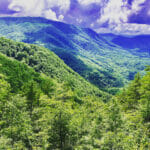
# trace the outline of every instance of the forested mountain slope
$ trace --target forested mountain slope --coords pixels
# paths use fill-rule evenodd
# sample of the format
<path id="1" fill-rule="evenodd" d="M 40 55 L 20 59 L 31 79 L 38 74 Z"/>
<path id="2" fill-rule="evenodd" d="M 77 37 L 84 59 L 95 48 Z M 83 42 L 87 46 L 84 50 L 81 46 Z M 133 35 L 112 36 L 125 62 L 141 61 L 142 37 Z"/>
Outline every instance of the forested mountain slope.
<path id="1" fill-rule="evenodd" d="M 106 95 L 107 99 L 110 96 L 101 91 L 97 88 L 91 84 L 89 83 L 77 73 L 75 72 L 62 61 L 57 55 L 45 48 L 34 45 L 27 44 L 23 43 L 15 42 L 11 40 L 3 38 L 0 38 L 0 52 L 8 56 L 26 64 L 33 68 L 36 72 L 43 73 L 52 78 L 57 80 L 59 83 L 63 83 L 68 85 L 75 92 L 80 96 L 96 95 L 99 97 Z"/>
<path id="2" fill-rule="evenodd" d="M 27 149 L 39 150 L 46 149 L 75 149 L 72 147 L 81 146 L 77 143 L 84 138 L 84 133 L 87 127 L 91 125 L 94 115 L 91 111 L 96 108 L 96 104 L 92 103 L 93 100 L 98 103 L 103 103 L 101 100 L 91 96 L 90 98 L 87 97 L 78 99 L 76 92 L 72 91 L 72 87 L 69 85 L 58 83 L 59 79 L 56 78 L 55 80 L 43 74 L 39 74 L 25 64 L 9 58 L 1 54 L 0 55 L 0 149 L 16 149 L 14 150 Z M 92 108 L 88 108 L 88 104 L 92 106 Z M 85 116 L 87 121 L 84 122 Z"/>
<path id="3" fill-rule="evenodd" d="M 22 41 L 28 43 L 37 44 L 44 47 L 48 48 L 56 53 L 59 57 L 63 59 L 65 63 L 82 76 L 101 89 L 114 93 L 120 87 L 129 80 L 133 79 L 134 75 L 139 71 L 144 70 L 145 66 L 150 64 L 148 51 L 144 53 L 128 50 L 120 44 L 115 41 L 117 41 L 117 37 L 113 35 L 109 36 L 100 35 L 89 29 L 81 28 L 77 26 L 65 24 L 60 22 L 56 22 L 48 20 L 41 18 L 29 18 L 31 17 L 23 18 L 7 18 L 0 18 L 0 35 L 9 38 L 13 39 L 17 41 Z M 141 50 L 139 46 L 139 51 Z M 115 39 L 112 41 L 110 40 Z"/>
<path id="4" fill-rule="evenodd" d="M 150 106 L 149 99 L 150 75 L 149 68 L 147 68 L 147 74 L 141 78 L 139 74 L 136 76 L 134 81 L 119 95 L 104 103 L 102 98 L 91 96 L 78 97 L 70 84 L 61 83 L 59 78 L 51 78 L 43 74 L 36 73 L 32 68 L 21 62 L 8 57 L 0 53 L 0 149 L 5 150 L 5 149 L 26 150 L 52 150 L 56 149 L 61 150 L 101 150 L 120 149 L 125 150 L 150 149 L 150 129 L 149 125 L 150 121 Z M 16 48 L 20 49 L 19 43 L 15 44 Z"/>

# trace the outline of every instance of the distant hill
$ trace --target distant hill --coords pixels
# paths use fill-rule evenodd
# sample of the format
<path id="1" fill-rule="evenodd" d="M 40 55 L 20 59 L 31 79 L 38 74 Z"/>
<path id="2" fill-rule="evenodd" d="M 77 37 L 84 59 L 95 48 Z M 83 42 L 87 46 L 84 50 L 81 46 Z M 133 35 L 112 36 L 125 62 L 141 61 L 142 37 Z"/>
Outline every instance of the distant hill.
<path id="1" fill-rule="evenodd" d="M 130 36 L 119 36 L 111 34 L 104 34 L 102 35 L 107 41 L 109 38 L 109 42 L 113 42 L 112 43 L 119 46 L 128 51 L 134 55 L 140 56 L 143 57 L 150 57 L 150 42 L 149 44 L 150 39 L 150 35 L 146 35 Z"/>
<path id="2" fill-rule="evenodd" d="M 130 47 L 126 47 L 123 45 L 130 45 L 132 39 L 127 40 L 124 42 L 125 37 L 121 38 L 115 35 L 102 35 L 98 34 L 90 29 L 77 27 L 79 26 L 70 25 L 41 18 L 33 18 L 29 17 L 23 18 L 0 18 L 0 36 L 4 36 L 11 39 L 28 43 L 36 44 L 48 48 L 54 52 L 69 66 L 87 80 L 101 89 L 113 93 L 115 93 L 117 89 L 123 86 L 129 80 L 133 79 L 135 74 L 139 71 L 144 70 L 145 66 L 150 64 L 149 58 L 149 54 L 146 48 L 145 52 L 141 47 L 138 47 L 138 50 L 132 49 Z M 143 41 L 140 43 L 144 45 Z"/>

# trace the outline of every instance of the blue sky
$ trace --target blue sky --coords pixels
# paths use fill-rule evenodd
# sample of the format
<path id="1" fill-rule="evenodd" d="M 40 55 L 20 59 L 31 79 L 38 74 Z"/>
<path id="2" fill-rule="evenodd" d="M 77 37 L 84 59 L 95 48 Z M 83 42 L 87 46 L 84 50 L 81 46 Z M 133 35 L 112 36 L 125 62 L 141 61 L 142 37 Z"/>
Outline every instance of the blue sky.
<path id="1" fill-rule="evenodd" d="M 43 17 L 49 19 L 63 22 L 82 26 L 83 27 L 88 27 L 93 29 L 98 32 L 108 32 L 120 34 L 134 34 L 132 35 L 141 34 L 150 34 L 150 0 L 0 0 L 0 16 L 18 16 L 16 17 L 24 16 Z"/>

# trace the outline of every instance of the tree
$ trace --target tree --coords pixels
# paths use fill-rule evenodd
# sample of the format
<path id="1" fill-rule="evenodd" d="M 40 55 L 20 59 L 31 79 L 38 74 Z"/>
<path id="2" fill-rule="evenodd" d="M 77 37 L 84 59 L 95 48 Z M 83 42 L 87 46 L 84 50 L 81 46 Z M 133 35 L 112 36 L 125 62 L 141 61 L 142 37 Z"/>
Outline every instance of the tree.
<path id="1" fill-rule="evenodd" d="M 25 96 L 26 94 L 27 100 L 27 106 L 30 113 L 31 118 L 32 116 L 32 112 L 34 108 L 34 107 L 39 106 L 39 100 L 41 91 L 40 90 L 36 82 L 32 81 L 28 83 L 26 89 L 27 87 L 26 91 L 27 89 Z"/>
<path id="2" fill-rule="evenodd" d="M 141 103 L 140 108 L 144 121 L 150 121 L 150 72 L 146 72 L 148 73 L 142 78 L 141 83 L 142 83 L 140 91 L 141 96 L 140 103 L 140 105 Z"/>
<path id="3" fill-rule="evenodd" d="M 141 96 L 140 92 L 141 82 L 141 78 L 139 72 L 137 75 L 136 73 L 134 80 L 130 83 L 128 88 L 124 91 L 122 93 L 120 96 L 121 102 L 124 106 L 125 109 L 136 109 L 138 106 L 138 101 L 140 100 Z"/>
<path id="4" fill-rule="evenodd" d="M 52 149 L 56 149 L 65 150 L 69 145 L 69 139 L 70 133 L 69 128 L 69 124 L 71 117 L 69 111 L 65 106 L 65 105 L 60 104 L 56 109 L 54 114 L 53 117 L 51 125 L 51 129 L 49 131 L 49 139 L 50 147 L 48 148 Z"/>

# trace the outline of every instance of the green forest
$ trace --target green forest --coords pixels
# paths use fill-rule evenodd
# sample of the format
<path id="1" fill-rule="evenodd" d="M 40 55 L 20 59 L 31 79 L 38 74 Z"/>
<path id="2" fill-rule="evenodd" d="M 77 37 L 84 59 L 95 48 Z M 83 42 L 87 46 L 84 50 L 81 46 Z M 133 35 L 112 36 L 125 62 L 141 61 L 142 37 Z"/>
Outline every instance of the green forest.
<path id="1" fill-rule="evenodd" d="M 77 73 L 70 68 L 57 56 L 52 52 L 47 49 L 35 45 L 16 42 L 4 38 L 0 38 L 0 150 L 149 150 L 150 148 L 150 67 L 146 66 L 144 74 L 137 73 L 133 81 L 132 81 L 119 91 L 116 95 L 112 95 L 99 89 L 87 81 Z"/>
<path id="2" fill-rule="evenodd" d="M 66 24 L 62 22 L 58 22 L 39 17 L 0 17 L 0 36 L 20 42 L 26 42 L 24 43 L 35 44 L 47 48 L 52 51 L 58 56 L 73 70 L 89 82 L 94 85 L 98 88 L 104 91 L 114 95 L 118 92 L 120 88 L 125 86 L 129 81 L 134 79 L 134 75 L 139 72 L 142 74 L 144 69 L 146 65 L 150 65 L 150 61 L 149 60 L 150 56 L 147 50 L 149 50 L 149 36 L 146 41 L 143 35 L 139 41 L 137 37 L 129 39 L 126 37 L 122 37 L 122 39 L 119 35 L 103 34 L 99 34 L 88 28 L 84 28 L 70 24 Z M 46 56 L 44 56 L 39 51 L 37 60 L 34 55 L 34 60 L 39 63 L 40 59 L 45 65 L 52 67 L 50 60 L 57 61 L 51 58 L 47 65 L 42 58 Z M 21 55 L 13 49 L 14 53 L 7 54 L 8 56 L 12 54 L 12 57 L 17 57 L 16 54 Z M 39 65 L 34 63 L 36 70 L 40 69 L 44 65 Z M 59 70 L 58 74 L 62 75 L 63 68 Z M 47 58 L 50 57 L 47 51 L 43 53 L 48 54 Z M 3 53 L 7 52 L 3 49 Z M 22 51 L 26 54 L 27 51 Z M 42 68 L 43 71 L 48 71 Z M 31 53 L 27 55 L 32 55 Z"/>

